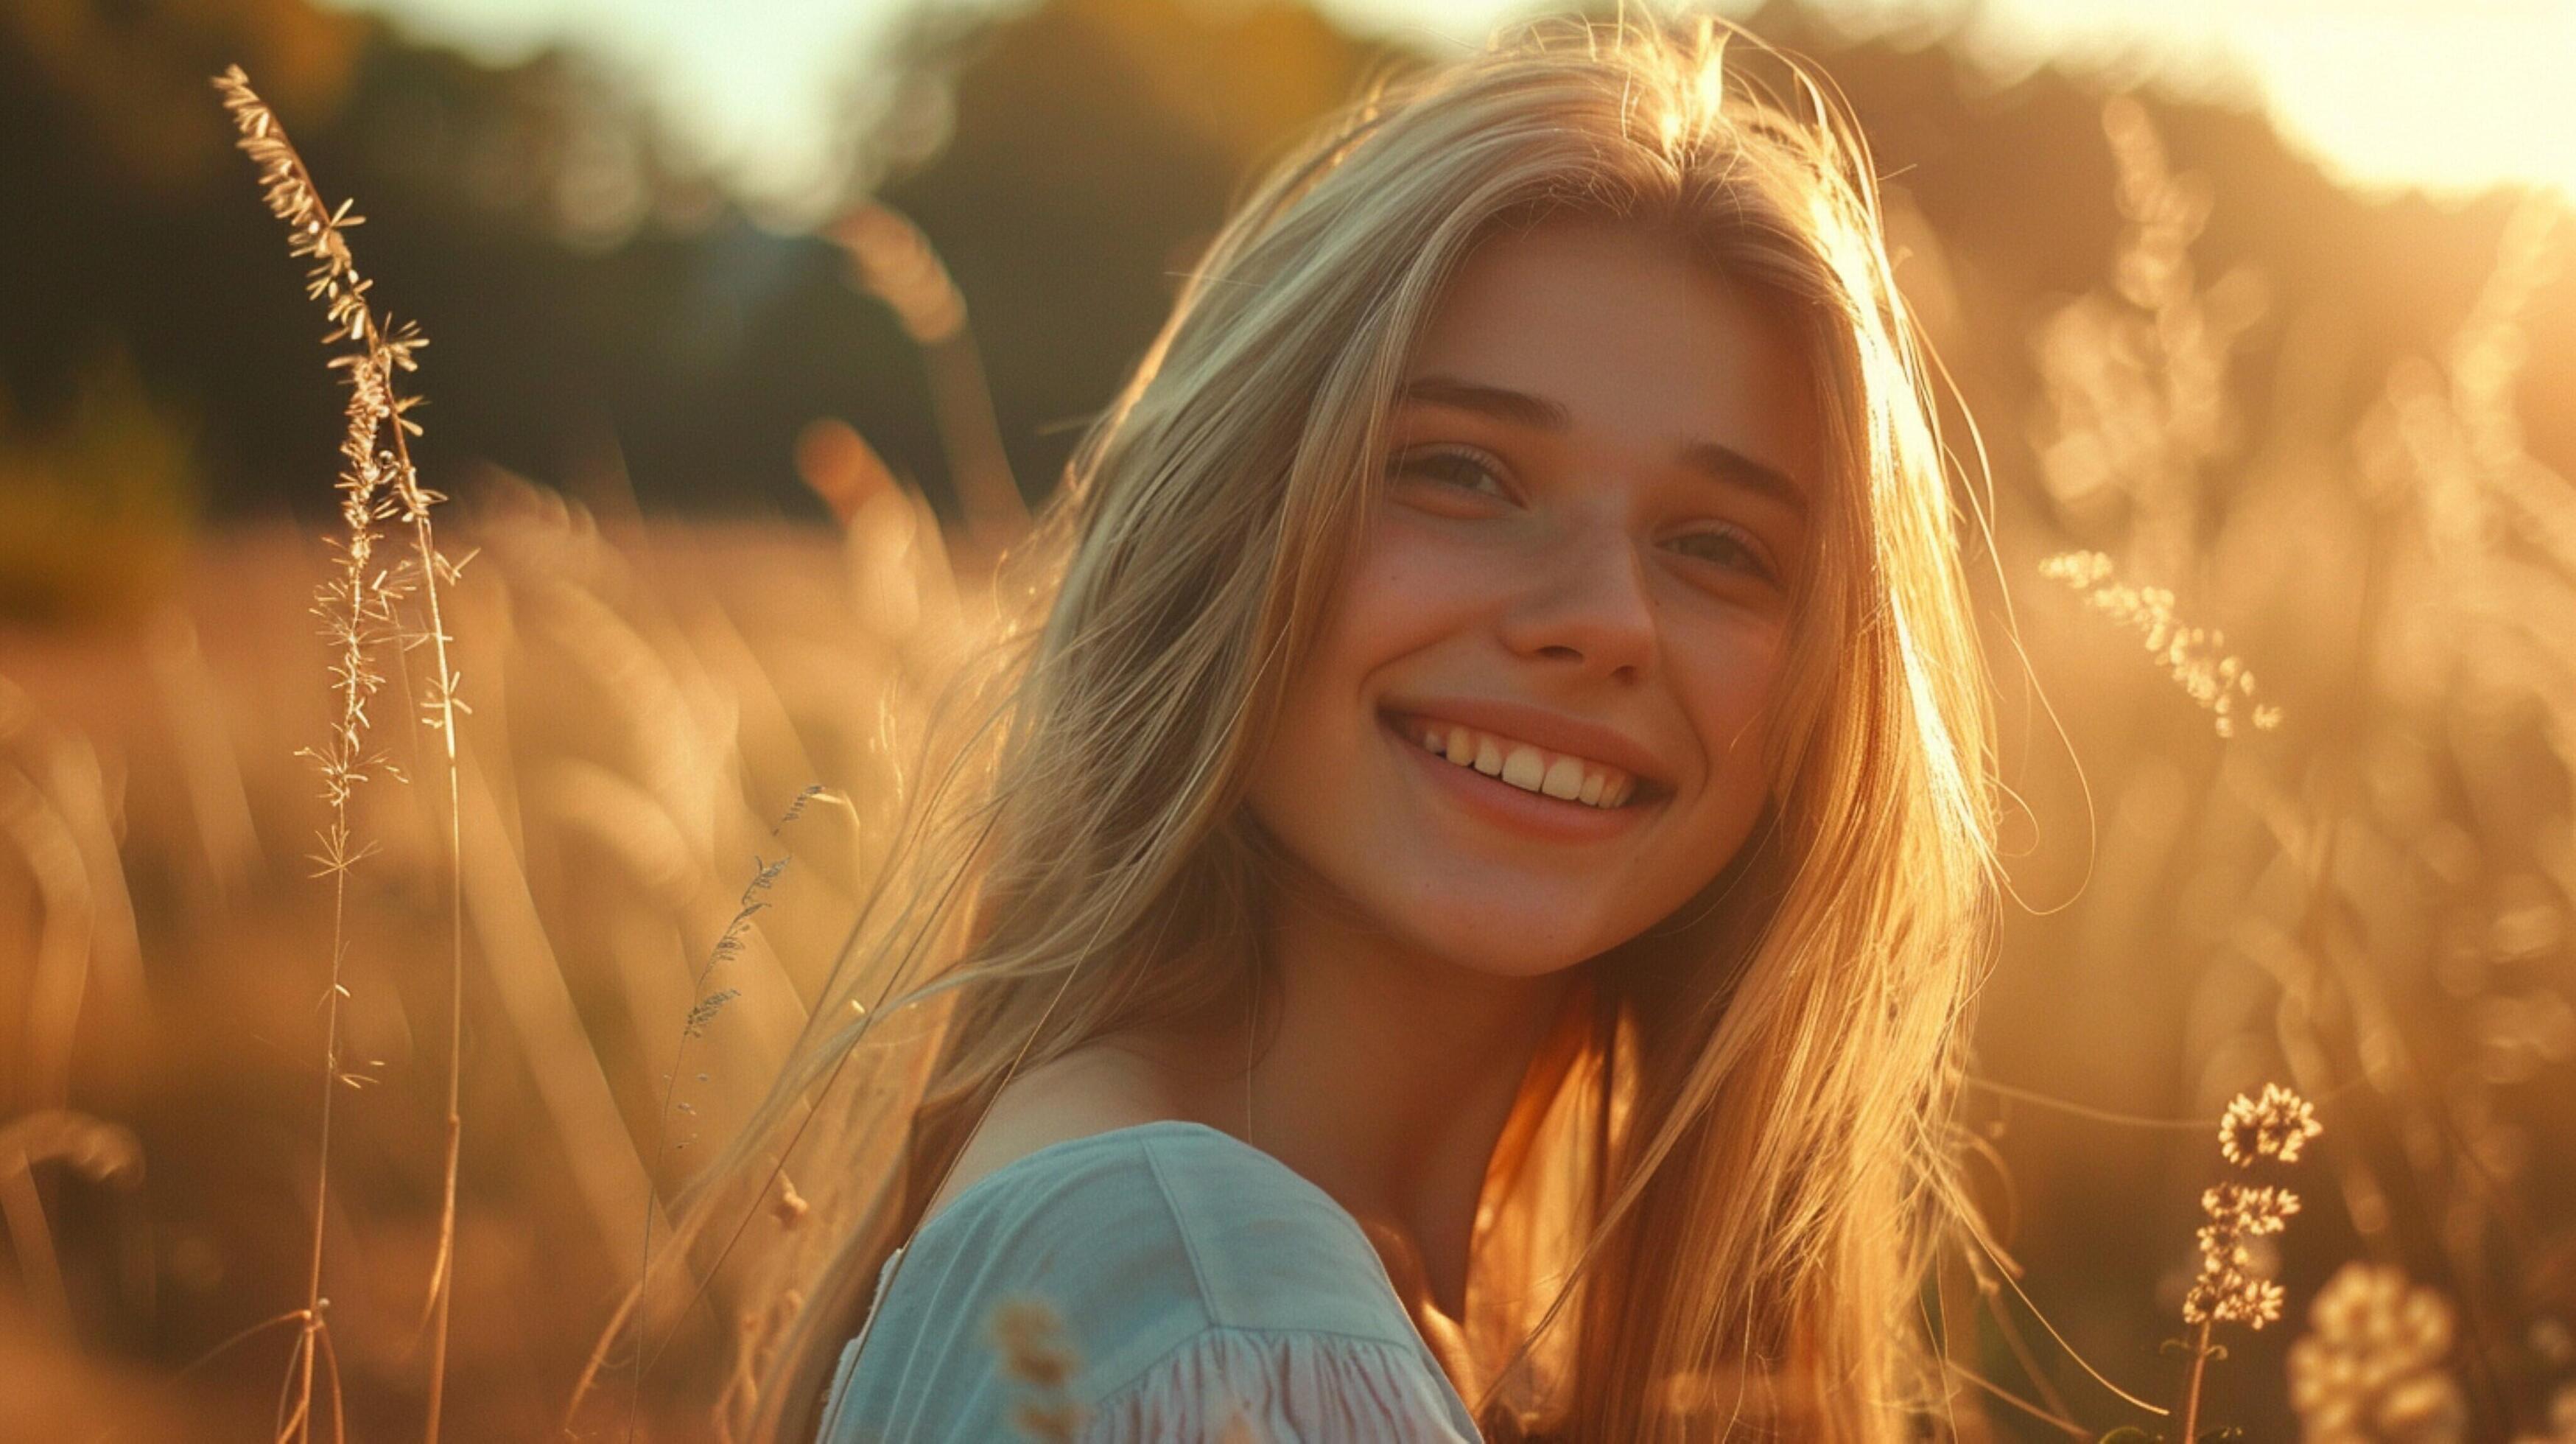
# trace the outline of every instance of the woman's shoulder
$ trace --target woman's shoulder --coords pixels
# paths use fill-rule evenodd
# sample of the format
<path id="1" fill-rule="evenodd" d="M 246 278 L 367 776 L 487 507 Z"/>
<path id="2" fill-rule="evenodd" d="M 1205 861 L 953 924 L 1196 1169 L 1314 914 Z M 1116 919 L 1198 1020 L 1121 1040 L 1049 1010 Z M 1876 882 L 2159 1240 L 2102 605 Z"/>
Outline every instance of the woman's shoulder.
<path id="1" fill-rule="evenodd" d="M 1191 1116 L 1171 1058 L 1144 1046 L 1094 1043 L 1030 1070 L 1001 1092 L 925 1211 L 916 1240 L 942 1230 L 959 1203 L 971 1203 L 958 1229 L 976 1235 L 975 1252 L 988 1258 L 1007 1247 L 1033 1283 L 1079 1291 L 1084 1270 L 1172 1274 L 1213 1325 L 1245 1328 L 1311 1326 L 1385 1335 L 1391 1316 L 1405 1339 L 1415 1336 L 1376 1252 L 1357 1222 L 1319 1186 L 1252 1144 Z"/>
<path id="2" fill-rule="evenodd" d="M 970 1437 L 980 1421 L 1002 1421 L 1021 1392 L 1003 1369 L 994 1326 L 1036 1315 L 1054 1326 L 1047 1347 L 1071 1356 L 1065 1396 L 1098 1418 L 1166 1418 L 1222 1378 L 1236 1379 L 1238 1401 L 1290 1389 L 1318 1396 L 1302 1404 L 1284 1395 L 1280 1408 L 1413 1408 L 1448 1423 L 1466 1418 L 1356 1221 L 1322 1190 L 1275 1158 L 1217 1128 L 1193 1121 L 1163 1118 L 1045 1144 L 992 1169 L 957 1191 L 886 1264 L 867 1323 L 845 1352 L 827 1418 L 852 1424 L 888 1437 Z"/>
<path id="3" fill-rule="evenodd" d="M 992 1100 L 924 1211 L 924 1221 L 938 1217 L 948 1201 L 987 1175 L 1051 1144 L 1111 1134 L 1132 1125 L 1191 1117 L 1155 1066 L 1130 1049 L 1094 1042 L 1019 1073 Z"/>
<path id="4" fill-rule="evenodd" d="M 1045 1298 L 1063 1312 L 1156 1314 L 1178 1324 L 1246 1329 L 1320 1329 L 1397 1341 L 1417 1337 L 1366 1233 L 1329 1194 L 1275 1158 L 1211 1125 L 1162 1118 L 1044 1144 L 979 1177 L 918 1227 L 899 1270 L 958 1284 L 1018 1290 Z"/>

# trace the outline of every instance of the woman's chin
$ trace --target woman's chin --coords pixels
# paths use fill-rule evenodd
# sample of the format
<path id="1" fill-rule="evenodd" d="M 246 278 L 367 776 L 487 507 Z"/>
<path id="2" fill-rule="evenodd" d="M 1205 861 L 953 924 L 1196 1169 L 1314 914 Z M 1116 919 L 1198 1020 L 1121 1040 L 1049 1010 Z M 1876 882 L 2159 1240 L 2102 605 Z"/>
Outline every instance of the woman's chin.
<path id="1" fill-rule="evenodd" d="M 1497 977 L 1542 977 L 1574 966 L 1602 949 L 1564 925 L 1561 915 L 1534 914 L 1525 905 L 1518 908 L 1485 908 L 1433 909 L 1431 917 L 1414 919 L 1421 936 L 1437 940 L 1436 953 L 1465 970 Z"/>

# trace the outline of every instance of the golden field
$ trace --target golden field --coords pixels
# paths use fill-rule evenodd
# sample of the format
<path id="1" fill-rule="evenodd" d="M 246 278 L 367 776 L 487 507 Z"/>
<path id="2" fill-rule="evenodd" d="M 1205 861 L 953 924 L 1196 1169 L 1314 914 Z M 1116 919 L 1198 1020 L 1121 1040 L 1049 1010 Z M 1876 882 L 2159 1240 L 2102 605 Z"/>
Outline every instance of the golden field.
<path id="1" fill-rule="evenodd" d="M 767 1087 L 877 875 L 929 697 L 986 642 L 982 546 L 831 421 L 807 432 L 797 465 L 829 522 L 689 518 L 648 507 L 618 466 L 571 468 L 550 483 L 477 464 L 442 506 L 389 510 L 353 582 L 345 532 L 281 523 L 135 535 L 2 494 L 16 576 L 153 576 L 148 605 L 90 616 L 0 622 L 0 1439 L 410 1438 L 546 1439 L 658 1233 L 662 1209 Z M 1998 1253 L 1952 1260 L 1928 1286 L 1963 1374 L 1953 1432 L 1970 1440 L 2157 1434 L 2187 1392 L 2205 1424 L 2257 1438 L 2576 1441 L 2576 503 L 2563 436 L 2563 339 L 2536 318 L 2568 315 L 2576 218 L 2544 193 L 2507 205 L 2439 321 L 2380 366 L 2329 306 L 2286 307 L 2284 278 L 2200 259 L 2236 197 L 2171 159 L 2147 108 L 2115 97 L 2091 113 L 2113 162 L 2116 235 L 2084 287 L 2040 302 L 2026 328 L 1981 324 L 1979 253 L 1901 212 L 1917 303 L 1980 421 L 1989 465 L 1963 468 L 1988 647 L 2003 714 L 2011 908 L 1983 999 L 1963 1144 Z M 2322 1131 L 2267 1139 L 2303 1204 L 2231 1221 L 2258 1315 L 2200 1328 L 2196 1237 L 2267 1083 L 2302 1094 Z M 711 1426 L 650 1383 L 634 1393 L 639 1438 L 703 1438 Z M 0 450 L 0 476 L 65 473 L 64 453 Z M 435 516 L 437 623 L 414 546 Z M 622 1432 L 622 1405 L 582 1416 L 582 1438 Z M 686 1328 L 738 1328 L 711 1293 Z M 387 355 L 372 319 L 353 354 Z"/>

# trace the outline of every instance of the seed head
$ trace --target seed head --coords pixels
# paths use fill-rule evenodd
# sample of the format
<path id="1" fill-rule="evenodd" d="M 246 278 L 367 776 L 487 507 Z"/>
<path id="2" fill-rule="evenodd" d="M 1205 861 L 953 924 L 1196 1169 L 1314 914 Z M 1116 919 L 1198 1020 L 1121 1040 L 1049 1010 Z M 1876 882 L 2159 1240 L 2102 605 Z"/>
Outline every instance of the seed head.
<path id="1" fill-rule="evenodd" d="M 2268 1274 L 2267 1260 L 2256 1250 L 2253 1241 L 2283 1232 L 2287 1218 L 2301 1210 L 2299 1195 L 2286 1188 L 2229 1181 L 2207 1189 L 2200 1200 L 2207 1221 L 2196 1231 L 2202 1266 L 2181 1307 L 2186 1324 L 2239 1323 L 2256 1330 L 2281 1317 L 2286 1296 Z M 2240 1095 L 2229 1106 L 2220 1128 L 2220 1151 L 2228 1162 L 2243 1169 L 2261 1157 L 2294 1163 L 2305 1141 L 2323 1131 L 2308 1102 L 2277 1084 L 2267 1084 L 2259 1100 Z"/>
<path id="2" fill-rule="evenodd" d="M 2388 1441 L 2430 1444 L 2463 1439 L 2467 1416 L 2461 1392 L 2443 1364 L 2453 1342 L 2453 1311 L 2435 1290 L 2411 1286 L 2401 1270 L 2356 1262 L 2343 1266 L 2320 1291 L 2310 1310 L 2311 1332 L 2292 1346 L 2288 1359 L 2289 1391 L 2306 1439 L 2341 1444 Z"/>
<path id="3" fill-rule="evenodd" d="M 2112 560 L 2099 552 L 2071 552 L 2048 557 L 2039 563 L 2038 572 L 2083 594 L 2088 606 L 2139 634 L 2145 647 L 2192 700 L 2212 712 L 2214 729 L 2222 738 L 2236 735 L 2241 712 L 2257 731 L 2278 728 L 2282 716 L 2279 707 L 2256 700 L 2256 681 L 2241 659 L 2227 652 L 2226 638 L 2218 629 L 2185 625 L 2176 611 L 2174 594 L 2168 589 L 2133 585 L 2115 580 Z"/>
<path id="4" fill-rule="evenodd" d="M 2218 1134 L 2222 1156 L 2237 1167 L 2249 1167 L 2257 1157 L 2274 1157 L 2285 1163 L 2296 1163 L 2306 1141 L 2323 1131 L 2311 1104 L 2295 1092 L 2276 1084 L 2267 1083 L 2258 1099 L 2240 1093 L 2227 1108 Z"/>

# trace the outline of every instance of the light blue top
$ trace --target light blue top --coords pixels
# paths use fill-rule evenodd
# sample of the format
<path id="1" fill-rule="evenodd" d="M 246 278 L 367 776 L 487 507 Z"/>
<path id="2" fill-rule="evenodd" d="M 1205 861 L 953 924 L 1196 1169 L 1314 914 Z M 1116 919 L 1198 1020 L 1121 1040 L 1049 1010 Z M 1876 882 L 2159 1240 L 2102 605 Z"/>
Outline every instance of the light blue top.
<path id="1" fill-rule="evenodd" d="M 912 1444 L 1066 1436 L 1092 1444 L 1241 1437 L 1279 1444 L 1307 1441 L 1479 1441 L 1471 1413 L 1418 1333 L 1360 1224 L 1324 1191 L 1269 1154 L 1205 1123 L 1163 1119 L 1044 1146 L 969 1184 L 885 1262 L 868 1318 L 844 1352 L 825 1404 L 819 1444 Z M 1072 1355 L 1071 1375 L 1054 1392 L 1006 1373 L 988 1327 L 997 1307 L 1022 1295 L 1044 1299 L 1062 1324 L 1050 1340 Z M 1041 1435 L 1013 1424 L 1016 1409 L 1070 1401 L 1080 1421 L 1068 1436 Z M 1228 1435 L 1237 1416 L 1250 1431 Z"/>

